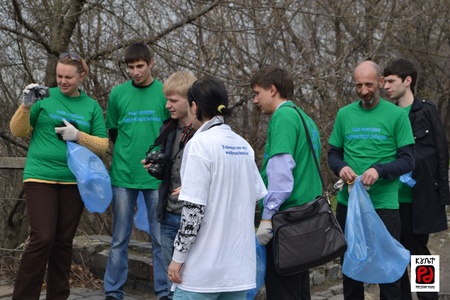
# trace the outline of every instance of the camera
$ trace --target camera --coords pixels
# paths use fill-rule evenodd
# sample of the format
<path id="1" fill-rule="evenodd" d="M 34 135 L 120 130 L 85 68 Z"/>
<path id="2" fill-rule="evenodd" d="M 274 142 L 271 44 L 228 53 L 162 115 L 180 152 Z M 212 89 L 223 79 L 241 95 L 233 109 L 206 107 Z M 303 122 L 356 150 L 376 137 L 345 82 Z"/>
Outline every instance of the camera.
<path id="1" fill-rule="evenodd" d="M 42 100 L 42 99 L 50 96 L 49 88 L 46 86 L 36 86 L 29 92 L 34 92 L 34 96 L 36 100 Z"/>
<path id="2" fill-rule="evenodd" d="M 159 180 L 163 179 L 165 167 L 170 164 L 170 159 L 166 158 L 166 155 L 160 151 L 156 151 L 154 150 L 146 153 L 145 164 L 149 164 L 151 163 L 150 167 L 148 169 L 148 173 L 152 176 Z"/>

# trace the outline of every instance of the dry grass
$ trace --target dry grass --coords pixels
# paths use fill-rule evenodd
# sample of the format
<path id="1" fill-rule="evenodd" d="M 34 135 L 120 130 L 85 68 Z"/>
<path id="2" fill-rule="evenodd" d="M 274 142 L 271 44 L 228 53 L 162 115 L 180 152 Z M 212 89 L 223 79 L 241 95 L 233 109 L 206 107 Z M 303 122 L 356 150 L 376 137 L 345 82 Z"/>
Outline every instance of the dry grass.
<path id="1" fill-rule="evenodd" d="M 98 278 L 93 275 L 87 267 L 82 265 L 72 264 L 71 269 L 70 279 L 70 283 L 71 287 L 80 287 L 90 289 L 103 289 L 103 280 Z M 17 254 L 17 251 L 5 250 L 0 251 L 0 277 L 5 283 L 13 284 L 15 277 L 16 273 L 20 263 L 20 259 Z M 45 281 L 44 284 L 45 287 Z"/>

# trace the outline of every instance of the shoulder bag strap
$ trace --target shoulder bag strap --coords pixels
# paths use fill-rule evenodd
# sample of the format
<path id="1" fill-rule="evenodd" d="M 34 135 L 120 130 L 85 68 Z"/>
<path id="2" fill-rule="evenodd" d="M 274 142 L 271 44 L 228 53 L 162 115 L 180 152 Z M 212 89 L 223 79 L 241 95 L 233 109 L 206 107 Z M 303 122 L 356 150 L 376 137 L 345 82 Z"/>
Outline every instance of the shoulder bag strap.
<path id="1" fill-rule="evenodd" d="M 148 153 L 152 151 L 154 147 L 161 145 L 167 138 L 170 132 L 174 129 L 175 129 L 178 124 L 178 123 L 176 120 L 172 119 L 170 119 L 168 123 L 163 129 L 159 135 L 158 135 L 154 141 L 154 143 L 150 146 L 148 151 L 146 152 Z"/>
<path id="2" fill-rule="evenodd" d="M 305 130 L 306 136 L 308 141 L 314 161 L 318 171 L 318 173 L 322 183 L 322 189 L 324 189 L 324 184 L 320 169 L 319 163 L 318 163 L 316 155 L 313 147 L 312 142 L 307 125 L 302 115 L 296 106 L 290 106 L 295 110 L 296 110 L 299 115 L 302 122 L 303 126 Z"/>

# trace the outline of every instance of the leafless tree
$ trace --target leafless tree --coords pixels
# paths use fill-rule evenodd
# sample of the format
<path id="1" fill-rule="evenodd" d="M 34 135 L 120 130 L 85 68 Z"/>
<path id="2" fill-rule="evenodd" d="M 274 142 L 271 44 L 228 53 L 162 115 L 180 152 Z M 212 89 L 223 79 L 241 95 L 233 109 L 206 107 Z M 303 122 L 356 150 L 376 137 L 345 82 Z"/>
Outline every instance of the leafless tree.
<path id="1" fill-rule="evenodd" d="M 308 1 L 288 0 L 107 0 L 46 0 L 42 1 L 13 0 L 0 3 L 0 45 L 3 53 L 0 57 L 0 96 L 2 114 L 0 134 L 0 153 L 4 156 L 26 156 L 28 141 L 12 138 L 8 128 L 9 119 L 17 107 L 24 85 L 33 82 L 40 82 L 50 86 L 55 85 L 55 63 L 59 54 L 68 51 L 79 52 L 90 64 L 90 75 L 83 88 L 105 108 L 109 92 L 112 87 L 129 79 L 123 60 L 123 49 L 135 40 L 147 43 L 155 53 L 154 75 L 163 82 L 174 70 L 191 69 L 198 77 L 207 74 L 218 76 L 226 83 L 231 101 L 235 109 L 231 125 L 251 143 L 257 154 L 258 164 L 263 156 L 268 116 L 262 116 L 252 105 L 252 92 L 248 85 L 251 74 L 264 65 L 273 64 L 288 68 L 294 75 L 296 92 L 293 100 L 315 119 L 320 129 L 323 147 L 322 156 L 322 170 L 328 187 L 336 178 L 330 172 L 326 163 L 327 142 L 338 109 L 356 99 L 351 74 L 353 67 L 362 60 L 371 59 L 383 66 L 390 59 L 401 56 L 413 60 L 419 69 L 418 95 L 433 102 L 437 105 L 446 128 L 450 128 L 450 116 L 448 102 L 450 94 L 450 28 L 448 20 L 450 0 L 427 1 L 423 0 L 345 0 L 341 1 L 325 0 Z M 105 234 L 110 232 L 110 220 L 107 215 L 87 216 L 80 229 L 87 231 L 101 229 Z M 20 195 L 20 188 L 10 180 L 2 180 L 11 184 L 4 192 Z M 26 234 L 22 227 L 18 233 L 21 241 Z"/>

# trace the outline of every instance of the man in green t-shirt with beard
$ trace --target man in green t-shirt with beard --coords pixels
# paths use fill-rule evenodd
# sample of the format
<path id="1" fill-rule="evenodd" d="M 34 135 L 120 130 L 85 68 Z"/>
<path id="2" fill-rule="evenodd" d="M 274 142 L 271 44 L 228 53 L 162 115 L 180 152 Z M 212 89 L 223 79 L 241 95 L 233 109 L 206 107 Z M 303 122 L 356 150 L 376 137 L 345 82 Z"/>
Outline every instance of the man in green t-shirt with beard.
<path id="1" fill-rule="evenodd" d="M 383 79 L 380 67 L 372 61 L 364 61 L 355 68 L 353 75 L 355 85 L 359 100 L 340 109 L 337 115 L 332 133 L 329 139 L 330 148 L 328 154 L 329 165 L 333 172 L 345 182 L 352 182 L 361 174 L 361 182 L 370 188 L 368 192 L 377 213 L 393 237 L 399 240 L 401 228 L 399 213 L 398 190 L 400 176 L 413 170 L 414 164 L 414 141 L 409 120 L 406 113 L 402 109 L 380 97 L 380 90 L 383 86 Z M 344 299 L 364 299 L 364 283 L 343 275 Z M 347 185 L 337 195 L 337 204 L 336 216 L 343 230 L 345 229 L 348 199 L 349 195 Z M 400 280 L 387 284 L 380 284 L 380 299 L 400 299 Z"/>

